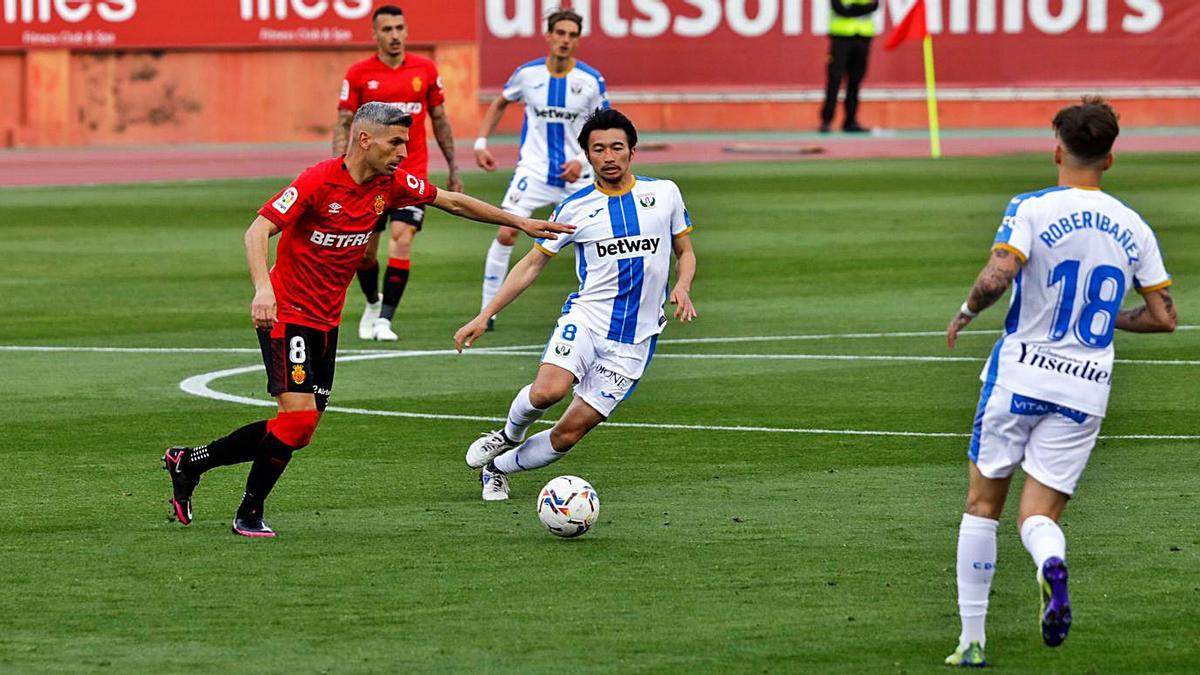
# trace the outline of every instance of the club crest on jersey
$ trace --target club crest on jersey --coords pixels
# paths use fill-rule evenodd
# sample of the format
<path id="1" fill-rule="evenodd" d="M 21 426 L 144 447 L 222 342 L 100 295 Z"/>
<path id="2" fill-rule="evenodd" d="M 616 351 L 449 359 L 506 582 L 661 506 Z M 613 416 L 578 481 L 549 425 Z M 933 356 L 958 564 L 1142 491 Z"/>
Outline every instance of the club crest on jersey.
<path id="1" fill-rule="evenodd" d="M 298 190 L 294 187 L 288 187 L 272 204 L 273 208 L 282 214 L 286 214 L 298 198 Z"/>
<path id="2" fill-rule="evenodd" d="M 302 365 L 294 365 L 292 370 L 291 377 L 294 383 L 298 385 L 303 384 L 306 379 L 306 373 Z"/>
<path id="3" fill-rule="evenodd" d="M 572 349 L 570 345 L 563 343 L 555 343 L 555 354 L 559 356 L 568 356 L 571 352 Z"/>
<path id="4" fill-rule="evenodd" d="M 385 209 L 386 205 L 386 201 L 382 195 L 377 195 L 373 203 L 373 207 L 376 215 L 382 215 Z"/>
<path id="5" fill-rule="evenodd" d="M 379 82 L 376 80 L 369 80 L 367 83 L 368 90 L 377 90 L 379 87 Z"/>
<path id="6" fill-rule="evenodd" d="M 418 76 L 413 77 L 411 84 L 414 92 L 419 92 L 421 89 L 423 83 L 421 78 Z"/>
<path id="7" fill-rule="evenodd" d="M 570 89 L 572 93 L 578 95 L 582 93 L 583 89 L 583 85 L 577 82 L 570 85 Z"/>
<path id="8" fill-rule="evenodd" d="M 655 206 L 656 202 L 655 196 L 652 194 L 639 195 L 638 200 L 641 205 L 646 208 L 651 208 Z"/>

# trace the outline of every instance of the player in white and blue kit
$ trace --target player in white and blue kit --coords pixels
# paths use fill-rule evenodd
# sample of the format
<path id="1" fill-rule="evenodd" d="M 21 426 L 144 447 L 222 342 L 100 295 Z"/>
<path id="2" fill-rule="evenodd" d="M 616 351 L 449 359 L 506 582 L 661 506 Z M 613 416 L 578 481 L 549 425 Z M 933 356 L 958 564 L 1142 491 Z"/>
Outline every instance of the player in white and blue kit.
<path id="1" fill-rule="evenodd" d="M 1115 112 L 1100 98 L 1090 98 L 1059 111 L 1053 122 L 1058 143 L 1054 155 L 1059 175 L 1058 186 L 1013 197 L 997 234 L 990 259 L 948 330 L 948 345 L 953 348 L 958 332 L 1016 282 L 1002 336 L 996 343 L 981 375 L 983 384 L 969 449 L 970 475 L 966 508 L 959 529 L 957 564 L 958 601 L 962 626 L 958 649 L 945 660 L 950 665 L 983 666 L 988 596 L 996 562 L 996 533 L 1013 471 L 1019 464 L 1026 474 L 1018 521 L 1022 541 L 1033 558 L 1042 598 L 1042 631 L 1045 644 L 1056 647 L 1066 638 L 1072 618 L 1067 586 L 1066 541 L 1058 521 L 1086 465 L 1104 418 L 1112 382 L 1115 328 L 1135 332 L 1172 332 L 1177 316 L 1168 288 L 1171 284 L 1154 233 L 1137 212 L 1100 190 L 1101 175 L 1112 163 L 1111 147 L 1120 130 Z M 1119 309 L 1128 289 L 1141 293 L 1145 304 L 1130 310 Z"/>
<path id="2" fill-rule="evenodd" d="M 582 18 L 572 10 L 558 10 L 547 18 L 548 56 L 530 61 L 518 67 L 484 115 L 475 147 L 477 164 L 488 171 L 494 171 L 498 164 L 487 148 L 487 139 L 501 119 L 508 104 L 518 102 L 524 104 L 524 117 L 517 165 L 500 208 L 526 218 L 538 207 L 558 204 L 569 195 L 592 184 L 593 176 L 587 158 L 578 144 L 577 137 L 586 117 L 597 109 L 608 108 L 605 79 L 597 70 L 574 57 L 582 29 Z M 506 274 L 517 232 L 511 228 L 500 227 L 489 249 L 485 264 L 481 307 L 487 305 L 498 290 Z"/>
<path id="3" fill-rule="evenodd" d="M 569 296 L 547 344 L 534 383 L 523 388 L 512 401 L 504 428 L 484 434 L 469 447 L 465 461 L 473 468 L 480 468 L 485 501 L 508 499 L 507 474 L 538 468 L 560 459 L 593 428 L 609 417 L 616 406 L 631 395 L 654 352 L 657 337 L 667 321 L 663 311 L 664 300 L 676 305 L 675 318 L 689 322 L 697 315 L 689 294 L 697 263 L 689 237 L 692 225 L 678 188 L 673 182 L 634 176 L 629 168 L 638 137 L 632 123 L 617 110 L 605 109 L 590 115 L 578 137 L 596 174 L 596 183 L 576 193 L 557 206 L 552 221 L 576 226 L 576 230 L 555 240 L 541 241 L 516 265 L 493 300 L 478 316 L 455 333 L 456 348 L 470 347 L 486 330 L 487 320 L 512 302 L 535 281 L 551 258 L 570 246 L 574 249 L 580 288 Z M 529 427 L 572 390 L 575 396 L 564 414 L 551 429 L 526 438 Z M 672 253 L 676 259 L 676 285 L 667 292 Z"/>

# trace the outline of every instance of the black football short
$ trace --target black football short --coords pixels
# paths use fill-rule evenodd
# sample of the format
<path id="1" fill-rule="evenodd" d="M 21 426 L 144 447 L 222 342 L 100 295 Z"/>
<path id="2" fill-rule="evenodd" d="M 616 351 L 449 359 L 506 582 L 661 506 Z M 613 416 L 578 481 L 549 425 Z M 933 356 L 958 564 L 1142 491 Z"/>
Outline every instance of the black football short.
<path id="1" fill-rule="evenodd" d="M 374 230 L 376 232 L 382 232 L 386 230 L 389 221 L 402 222 L 415 227 L 417 231 L 421 231 L 425 213 L 425 205 L 409 206 L 391 210 L 386 212 L 380 216 L 376 223 Z"/>
<path id="2" fill-rule="evenodd" d="M 331 392 L 334 376 L 338 330 L 325 331 L 297 324 L 277 323 L 272 330 L 257 329 L 257 331 L 268 380 L 268 391 L 273 397 L 285 392 L 314 394 L 318 410 L 325 410 Z"/>

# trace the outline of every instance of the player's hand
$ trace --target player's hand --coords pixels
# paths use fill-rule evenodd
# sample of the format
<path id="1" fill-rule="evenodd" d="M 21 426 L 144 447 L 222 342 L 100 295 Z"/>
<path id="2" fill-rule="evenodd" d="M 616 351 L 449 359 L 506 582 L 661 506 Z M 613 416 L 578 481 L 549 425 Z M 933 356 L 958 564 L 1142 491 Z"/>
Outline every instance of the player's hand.
<path id="1" fill-rule="evenodd" d="M 562 170 L 558 177 L 568 183 L 572 183 L 578 180 L 583 170 L 582 164 L 576 160 L 570 160 L 561 165 Z"/>
<path id="2" fill-rule="evenodd" d="M 257 291 L 252 301 L 251 310 L 252 319 L 256 328 L 269 330 L 273 328 L 277 320 L 277 310 L 276 299 L 272 288 L 268 287 Z"/>
<path id="3" fill-rule="evenodd" d="M 488 150 L 484 149 L 482 150 L 475 150 L 475 156 L 478 167 L 490 172 L 495 171 L 498 165 L 492 154 Z"/>
<path id="4" fill-rule="evenodd" d="M 954 349 L 957 339 L 958 333 L 970 323 L 973 318 L 959 312 L 950 322 L 947 329 L 947 344 L 950 349 Z"/>
<path id="5" fill-rule="evenodd" d="M 466 348 L 470 348 L 476 340 L 486 332 L 487 324 L 487 317 L 476 317 L 475 319 L 459 328 L 454 335 L 455 349 L 460 353 Z"/>
<path id="6" fill-rule="evenodd" d="M 675 305 L 674 317 L 678 320 L 684 322 L 691 322 L 698 315 L 692 302 L 688 291 L 678 288 L 674 288 L 671 293 L 669 299 L 670 304 Z"/>
<path id="7" fill-rule="evenodd" d="M 575 226 L 571 225 L 531 219 L 524 219 L 516 227 L 532 238 L 541 238 L 551 240 L 557 239 L 557 233 L 569 234 L 575 232 Z"/>
<path id="8" fill-rule="evenodd" d="M 449 172 L 447 183 L 447 189 L 452 192 L 462 193 L 464 190 L 464 186 L 459 171 L 455 168 Z"/>

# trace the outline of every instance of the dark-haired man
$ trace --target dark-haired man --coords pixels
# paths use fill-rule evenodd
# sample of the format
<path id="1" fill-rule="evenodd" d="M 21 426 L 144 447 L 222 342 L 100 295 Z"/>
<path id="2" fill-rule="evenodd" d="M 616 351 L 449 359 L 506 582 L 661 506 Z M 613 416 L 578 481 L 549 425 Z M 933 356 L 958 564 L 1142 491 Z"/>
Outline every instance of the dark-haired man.
<path id="1" fill-rule="evenodd" d="M 268 376 L 268 391 L 279 404 L 275 418 L 254 422 L 204 446 L 168 448 L 162 460 L 172 479 L 172 515 L 186 526 L 192 521 L 191 496 L 204 471 L 220 466 L 252 461 L 243 501 L 231 525 L 236 534 L 251 537 L 274 537 L 263 519 L 264 502 L 295 452 L 308 444 L 331 394 L 340 317 L 348 287 L 378 217 L 389 209 L 430 204 L 458 216 L 518 228 L 533 236 L 555 238 L 555 232 L 569 231 L 571 227 L 517 217 L 468 196 L 434 188 L 424 180 L 397 168 L 404 160 L 412 116 L 395 107 L 379 102 L 364 104 L 353 118 L 347 154 L 312 166 L 260 208 L 244 237 L 248 265 L 256 293 L 250 306 Z M 275 265 L 268 270 L 269 237 L 281 232 Z"/>
<path id="2" fill-rule="evenodd" d="M 1080 478 L 1099 432 L 1111 389 L 1114 329 L 1136 332 L 1170 332 L 1176 327 L 1176 314 L 1168 288 L 1171 284 L 1153 231 L 1135 211 L 1100 190 L 1101 176 L 1113 163 L 1112 146 L 1119 132 L 1117 115 L 1102 99 L 1091 97 L 1063 109 L 1053 118 L 1058 185 L 1012 198 L 993 243 L 991 257 L 947 330 L 948 345 L 953 349 L 958 333 L 1016 282 L 1002 336 L 995 345 L 980 377 L 983 383 L 969 449 L 969 488 L 959 531 L 957 561 L 958 602 L 962 626 L 958 648 L 944 662 L 964 666 L 984 666 L 985 624 L 989 591 L 996 563 L 996 533 L 1012 474 L 1019 464 L 1026 475 L 1017 518 L 1021 539 L 1033 559 L 1042 598 L 1042 637 L 1047 646 L 1061 645 L 1071 625 L 1071 606 L 1067 588 L 1066 541 L 1057 523 Z M 1145 304 L 1130 310 L 1119 309 L 1127 289 L 1141 293 Z"/>
<path id="3" fill-rule="evenodd" d="M 591 170 L 585 154 L 575 141 L 585 119 L 595 109 L 608 108 L 605 79 L 597 70 L 574 57 L 582 30 L 582 16 L 570 10 L 558 10 L 548 16 L 546 38 L 549 48 L 548 56 L 530 61 L 518 67 L 484 115 L 475 147 L 476 163 L 487 171 L 495 171 L 497 163 L 487 148 L 487 139 L 501 119 L 509 103 L 521 101 L 524 105 L 524 119 L 518 163 L 501 205 L 508 212 L 527 217 L 538 207 L 556 204 L 592 182 Z M 516 231 L 501 228 L 489 249 L 485 262 L 481 308 L 490 302 L 504 279 L 516 237 Z"/>
<path id="4" fill-rule="evenodd" d="M 512 302 L 535 281 L 549 261 L 570 244 L 574 244 L 580 288 L 569 295 L 550 337 L 534 382 L 521 390 L 512 401 L 504 428 L 482 434 L 467 450 L 467 465 L 481 470 L 482 499 L 492 501 L 508 499 L 508 474 L 539 468 L 560 459 L 592 429 L 609 417 L 619 402 L 629 397 L 653 355 L 657 338 L 667 321 L 662 309 L 665 297 L 677 307 L 673 315 L 685 323 L 697 316 L 689 294 L 697 263 L 689 237 L 692 225 L 678 187 L 671 181 L 634 176 L 630 167 L 638 138 L 633 124 L 619 111 L 605 108 L 587 118 L 578 139 L 596 176 L 595 184 L 573 194 L 557 206 L 551 221 L 576 225 L 576 232 L 553 241 L 540 241 L 514 268 L 490 304 L 453 336 L 457 350 L 469 347 L 485 332 L 488 319 Z M 574 398 L 564 414 L 551 429 L 526 438 L 527 430 L 552 406 L 569 393 L 574 384 Z M 672 251 L 677 259 L 675 287 L 667 294 Z"/>
<path id="5" fill-rule="evenodd" d="M 400 168 L 422 180 L 428 177 L 428 154 L 425 129 L 426 116 L 431 120 L 435 137 L 448 166 L 448 190 L 461 192 L 462 186 L 454 153 L 453 133 L 444 105 L 443 84 L 433 60 L 406 52 L 408 28 L 402 9 L 393 5 L 383 5 L 372 14 L 372 30 L 377 46 L 377 54 L 350 66 L 343 81 L 338 104 L 338 120 L 333 133 L 333 152 L 339 156 L 346 147 L 350 121 L 360 104 L 376 101 L 391 104 L 412 115 L 414 120 L 408 144 L 408 154 Z M 399 339 L 392 327 L 392 319 L 409 281 L 412 243 L 423 222 L 425 206 L 413 205 L 390 211 L 381 216 L 363 257 L 357 275 L 367 303 L 359 324 L 359 338 L 366 340 L 393 341 Z M 379 268 L 377 254 L 379 236 L 391 220 L 387 267 L 383 276 L 383 290 L 379 292 Z"/>

